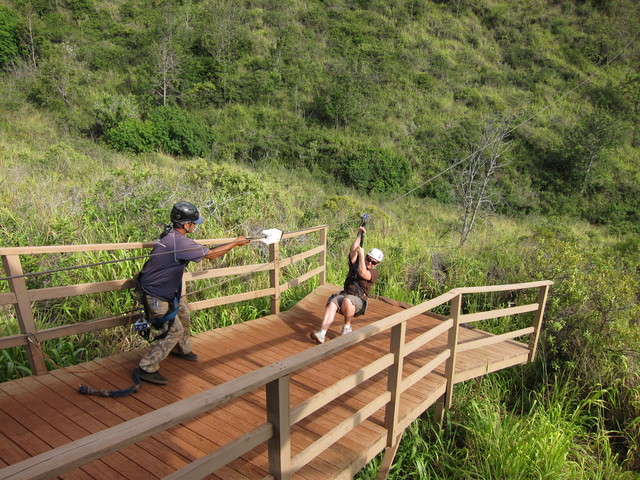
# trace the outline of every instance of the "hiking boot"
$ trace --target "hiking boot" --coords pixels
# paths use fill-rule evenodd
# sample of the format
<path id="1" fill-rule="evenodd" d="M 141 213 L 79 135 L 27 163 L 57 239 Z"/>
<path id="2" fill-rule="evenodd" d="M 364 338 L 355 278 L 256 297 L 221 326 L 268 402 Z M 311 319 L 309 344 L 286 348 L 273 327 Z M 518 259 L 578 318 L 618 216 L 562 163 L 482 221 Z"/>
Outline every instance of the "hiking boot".
<path id="1" fill-rule="evenodd" d="M 164 385 L 168 384 L 169 380 L 165 377 L 158 372 L 160 371 L 152 372 L 148 372 L 139 367 L 138 366 L 137 373 L 139 378 L 144 381 L 160 385 Z"/>
<path id="2" fill-rule="evenodd" d="M 325 333 L 321 331 L 312 331 L 309 335 L 312 340 L 316 343 L 319 344 L 323 344 L 325 340 Z"/>
<path id="3" fill-rule="evenodd" d="M 341 335 L 345 335 L 352 332 L 352 330 L 351 325 L 344 325 L 342 328 Z"/>
<path id="4" fill-rule="evenodd" d="M 171 354 L 170 355 L 192 362 L 196 362 L 198 361 L 198 357 L 195 353 L 191 352 L 184 354 L 177 352 L 173 351 L 169 353 Z"/>

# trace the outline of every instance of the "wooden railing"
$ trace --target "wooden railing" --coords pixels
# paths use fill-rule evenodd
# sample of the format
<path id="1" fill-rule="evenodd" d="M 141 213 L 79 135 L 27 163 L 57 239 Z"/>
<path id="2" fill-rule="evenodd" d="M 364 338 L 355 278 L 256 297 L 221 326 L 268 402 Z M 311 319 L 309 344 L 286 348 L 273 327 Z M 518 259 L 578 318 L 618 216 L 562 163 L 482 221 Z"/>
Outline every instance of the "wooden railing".
<path id="1" fill-rule="evenodd" d="M 266 386 L 265 423 L 169 475 L 166 479 L 201 478 L 238 458 L 264 442 L 268 444 L 269 478 L 288 479 L 299 469 L 381 408 L 385 408 L 386 438 L 377 452 L 386 448 L 380 475 L 384 477 L 394 455 L 403 429 L 424 410 L 438 401 L 440 407 L 450 407 L 454 384 L 465 379 L 456 376 L 456 358 L 459 353 L 529 334 L 529 361 L 535 356 L 550 280 L 522 284 L 454 289 L 438 297 L 399 312 L 356 330 L 351 334 L 337 338 L 160 409 L 0 470 L 0 477 L 7 479 L 40 479 L 51 478 L 221 406 L 249 392 Z M 290 380 L 292 374 L 331 355 L 362 342 L 379 333 L 388 330 L 392 333 L 389 351 L 354 373 L 326 388 L 302 403 L 292 407 L 290 400 Z M 293 426 L 329 403 L 386 370 L 388 378 L 386 391 L 352 414 L 338 425 L 295 456 L 291 455 L 291 432 Z M 537 300 L 530 304 L 471 314 L 462 314 L 463 296 L 537 288 Z M 526 328 L 469 342 L 458 342 L 459 326 L 472 322 L 528 313 L 533 312 L 532 325 Z M 401 420 L 399 416 L 401 394 L 442 365 L 445 369 L 446 383 Z M 403 376 L 403 362 L 407 356 L 433 342 L 435 338 L 446 333 L 448 337 L 447 347 L 411 375 Z M 441 324 L 406 342 L 407 320 L 449 303 L 449 316 L 442 319 Z"/>
<path id="2" fill-rule="evenodd" d="M 127 325 L 136 321 L 139 315 L 135 313 L 42 329 L 37 328 L 32 302 L 130 289 L 134 286 L 132 279 L 116 279 L 100 282 L 32 289 L 28 288 L 26 279 L 31 273 L 24 273 L 21 257 L 28 255 L 46 255 L 66 253 L 112 251 L 126 251 L 152 247 L 154 242 L 140 243 L 51 246 L 0 248 L 0 253 L 6 274 L 3 278 L 8 282 L 10 291 L 0 293 L 0 306 L 13 304 L 20 333 L 0 338 L 0 350 L 19 346 L 26 347 L 31 372 L 37 375 L 47 373 L 44 356 L 40 345 L 42 341 Z M 319 236 L 318 246 L 288 258 L 280 258 L 280 243 L 269 244 L 269 261 L 265 263 L 184 273 L 183 292 L 187 292 L 187 283 L 198 280 L 254 274 L 269 271 L 269 287 L 259 291 L 253 291 L 189 303 L 191 311 L 269 296 L 271 297 L 271 313 L 280 312 L 280 295 L 289 288 L 299 285 L 317 275 L 322 286 L 326 281 L 326 254 L 327 226 L 321 226 L 282 235 L 282 240 L 318 232 Z M 317 255 L 319 262 L 318 267 L 284 283 L 280 284 L 282 269 L 295 263 Z M 234 239 L 217 239 L 213 240 L 197 240 L 200 244 L 211 246 L 227 243 Z"/>

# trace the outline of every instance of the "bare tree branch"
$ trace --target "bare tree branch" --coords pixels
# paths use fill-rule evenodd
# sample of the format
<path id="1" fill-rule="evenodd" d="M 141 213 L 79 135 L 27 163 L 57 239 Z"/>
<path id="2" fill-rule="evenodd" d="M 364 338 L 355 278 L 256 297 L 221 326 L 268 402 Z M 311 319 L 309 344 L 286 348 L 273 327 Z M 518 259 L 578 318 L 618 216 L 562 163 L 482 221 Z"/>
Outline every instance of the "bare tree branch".
<path id="1" fill-rule="evenodd" d="M 478 219 L 494 211 L 496 205 L 500 200 L 500 195 L 493 188 L 493 182 L 496 172 L 506 164 L 500 160 L 502 156 L 511 146 L 511 142 L 506 142 L 509 132 L 508 127 L 492 123 L 487 123 L 480 139 L 473 152 L 469 157 L 467 161 L 461 164 L 458 174 L 454 179 L 454 188 L 459 205 L 462 211 L 461 216 L 460 235 L 460 245 L 464 244 L 469 238 Z"/>

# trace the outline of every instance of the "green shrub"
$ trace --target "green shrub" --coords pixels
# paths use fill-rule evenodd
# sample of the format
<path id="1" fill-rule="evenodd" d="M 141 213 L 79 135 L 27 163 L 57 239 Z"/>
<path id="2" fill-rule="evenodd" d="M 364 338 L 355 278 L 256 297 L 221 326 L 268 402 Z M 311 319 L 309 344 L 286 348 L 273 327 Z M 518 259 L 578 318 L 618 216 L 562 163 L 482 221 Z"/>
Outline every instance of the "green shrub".
<path id="1" fill-rule="evenodd" d="M 584 392 L 597 390 L 605 386 L 617 386 L 606 399 L 607 403 L 603 413 L 609 429 L 622 432 L 615 441 L 617 451 L 629 451 L 630 463 L 639 462 L 637 437 L 638 423 L 632 420 L 638 416 L 637 387 L 638 383 L 637 368 L 640 334 L 637 320 L 640 316 L 637 296 L 640 289 L 637 278 L 638 253 L 636 242 L 623 242 L 612 247 L 600 245 L 593 238 L 588 242 L 560 226 L 549 225 L 540 229 L 535 236 L 536 247 L 522 257 L 526 278 L 545 278 L 554 280 L 548 299 L 543 332 L 539 351 L 549 369 L 560 371 L 571 369 L 571 376 Z"/>
<path id="2" fill-rule="evenodd" d="M 369 148 L 360 153 L 355 153 L 346 157 L 341 169 L 341 177 L 345 183 L 363 191 L 384 193 L 389 192 L 397 192 L 406 187 L 408 181 L 411 175 L 411 167 L 405 158 L 391 152 Z"/>
<path id="3" fill-rule="evenodd" d="M 94 12 L 95 8 L 93 0 L 66 0 L 66 4 L 71 11 L 74 19 L 79 19 L 88 16 Z"/>
<path id="4" fill-rule="evenodd" d="M 212 139 L 212 132 L 198 117 L 180 108 L 163 106 L 155 109 L 148 115 L 148 120 L 153 126 L 154 147 L 175 155 L 186 156 L 201 156 L 210 150 L 210 143 Z"/>
<path id="5" fill-rule="evenodd" d="M 106 95 L 98 101 L 94 109 L 94 113 L 97 119 L 96 126 L 97 132 L 105 132 L 114 128 L 119 124 L 129 119 L 135 119 L 139 117 L 137 104 L 131 96 L 121 95 Z"/>
<path id="6" fill-rule="evenodd" d="M 227 231 L 242 225 L 246 228 L 251 228 L 253 223 L 262 223 L 263 219 L 276 214 L 277 208 L 275 197 L 275 192 L 269 191 L 268 184 L 257 174 L 249 170 L 233 168 L 231 164 L 223 163 L 218 164 L 207 162 L 203 159 L 195 159 L 184 164 L 185 183 L 201 185 L 199 198 L 193 200 L 199 205 L 209 204 L 200 208 L 204 218 L 213 217 L 216 221 L 206 224 L 206 228 L 215 225 Z"/>
<path id="7" fill-rule="evenodd" d="M 137 153 L 147 153 L 153 151 L 156 144 L 153 124 L 136 118 L 128 118 L 106 132 L 104 139 L 107 144 L 112 148 L 120 152 Z"/>
<path id="8" fill-rule="evenodd" d="M 147 153 L 158 150 L 171 154 L 181 156 L 201 156 L 210 151 L 210 144 L 213 138 L 211 129 L 197 116 L 177 107 L 158 107 L 152 110 L 145 120 L 138 118 L 138 107 L 135 101 L 131 97 L 120 95 L 106 95 L 94 109 L 94 114 L 97 120 L 94 128 L 97 132 L 104 131 L 104 141 L 110 147 L 121 152 L 138 153 Z"/>
<path id="9" fill-rule="evenodd" d="M 174 181 L 152 175 L 150 169 L 137 160 L 128 164 L 125 169 L 112 169 L 107 176 L 95 179 L 90 189 L 86 191 L 82 203 L 82 211 L 78 221 L 84 225 L 92 225 L 91 229 L 82 233 L 84 242 L 91 243 L 149 240 L 157 237 L 160 227 L 166 220 L 170 187 L 166 184 Z M 75 231 L 75 241 L 78 241 L 78 232 Z"/>

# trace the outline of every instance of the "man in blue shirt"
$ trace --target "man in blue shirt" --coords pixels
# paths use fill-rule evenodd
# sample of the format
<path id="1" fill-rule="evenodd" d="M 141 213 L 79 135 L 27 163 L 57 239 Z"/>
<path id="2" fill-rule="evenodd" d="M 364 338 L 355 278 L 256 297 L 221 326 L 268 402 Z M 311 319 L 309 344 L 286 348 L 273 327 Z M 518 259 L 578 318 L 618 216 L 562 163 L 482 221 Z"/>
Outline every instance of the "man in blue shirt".
<path id="1" fill-rule="evenodd" d="M 166 226 L 138 277 L 138 286 L 148 322 L 156 321 L 156 325 L 162 333 L 156 337 L 155 344 L 141 359 L 137 372 L 140 379 L 149 382 L 163 385 L 168 383 L 168 379 L 159 373 L 160 362 L 170 354 L 196 363 L 198 356 L 192 351 L 190 343 L 190 318 L 187 304 L 181 292 L 183 275 L 188 262 L 200 262 L 203 258 L 210 259 L 218 258 L 229 252 L 232 248 L 249 243 L 245 236 L 240 236 L 233 242 L 210 249 L 185 236 L 194 232 L 197 226 L 204 221 L 195 206 L 188 202 L 177 202 L 173 207 L 171 213 L 171 224 Z M 172 317 L 171 312 L 178 308 L 177 316 Z M 172 319 L 157 322 L 167 316 Z"/>

